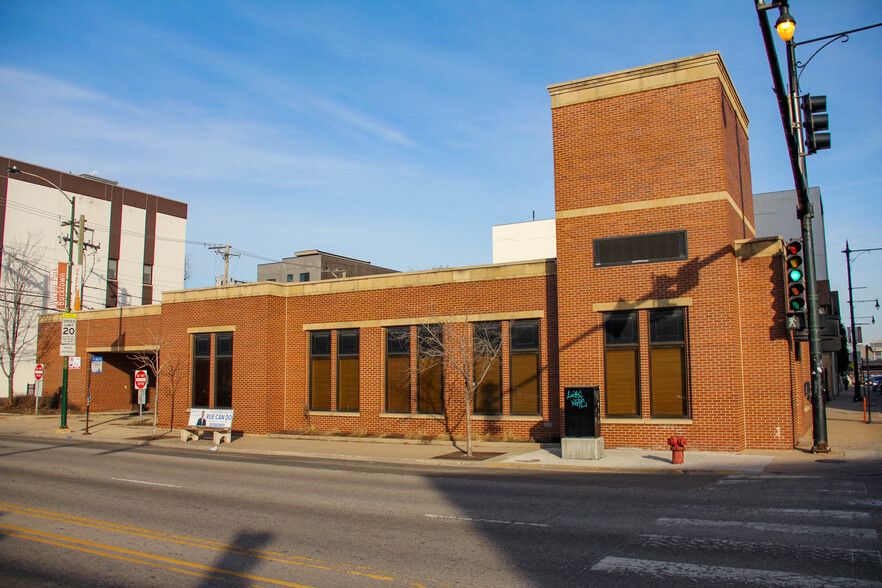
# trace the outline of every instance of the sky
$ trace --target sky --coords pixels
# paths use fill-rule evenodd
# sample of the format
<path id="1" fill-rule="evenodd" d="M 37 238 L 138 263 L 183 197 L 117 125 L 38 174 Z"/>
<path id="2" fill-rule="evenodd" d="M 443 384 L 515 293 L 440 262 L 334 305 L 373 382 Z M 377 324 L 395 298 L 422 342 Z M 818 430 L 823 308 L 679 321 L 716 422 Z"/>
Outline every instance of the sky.
<path id="1" fill-rule="evenodd" d="M 72 173 L 95 173 L 129 188 L 188 203 L 187 251 L 193 271 L 187 287 L 212 286 L 224 263 L 208 245 L 230 245 L 237 256 L 229 261 L 232 279 L 255 281 L 257 265 L 292 256 L 296 251 L 318 249 L 404 271 L 491 263 L 491 226 L 555 216 L 549 85 L 719 50 L 748 115 L 752 182 L 755 194 L 794 188 L 781 120 L 753 0 L 613 1 L 279 1 L 4 1 L 0 13 L 0 155 Z M 848 42 L 814 43 L 797 46 L 801 92 L 827 96 L 833 148 L 807 157 L 809 183 L 822 189 L 830 283 L 839 293 L 847 317 L 846 239 L 853 250 L 882 247 L 882 27 L 850 35 Z M 791 0 L 791 13 L 797 21 L 795 41 L 805 41 L 882 22 L 882 1 Z M 855 301 L 882 297 L 882 251 L 851 254 Z M 864 340 L 882 339 L 882 315 L 871 302 L 856 302 L 856 323 L 878 321 L 863 326 Z M 779 58 L 785 68 L 784 43 L 776 42 Z"/>

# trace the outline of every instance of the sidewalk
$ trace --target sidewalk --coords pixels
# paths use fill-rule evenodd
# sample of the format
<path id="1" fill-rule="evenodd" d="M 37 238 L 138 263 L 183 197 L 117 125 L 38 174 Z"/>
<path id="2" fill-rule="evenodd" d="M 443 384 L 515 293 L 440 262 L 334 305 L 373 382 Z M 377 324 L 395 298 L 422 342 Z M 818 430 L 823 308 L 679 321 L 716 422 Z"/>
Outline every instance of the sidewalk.
<path id="1" fill-rule="evenodd" d="M 739 454 L 690 451 L 688 445 L 683 464 L 671 464 L 671 451 L 647 451 L 636 449 L 607 449 L 600 460 L 581 460 L 561 459 L 558 444 L 477 442 L 473 446 L 478 459 L 465 460 L 463 454 L 449 442 L 422 442 L 418 440 L 337 438 L 284 435 L 246 435 L 234 438 L 232 443 L 215 446 L 210 439 L 181 443 L 179 432 L 159 429 L 160 438 L 152 439 L 152 426 L 137 425 L 138 417 L 126 413 L 101 413 L 90 416 L 89 435 L 85 435 L 86 415 L 68 414 L 68 433 L 58 433 L 59 415 L 0 415 L 0 435 L 17 435 L 31 437 L 67 438 L 78 442 L 98 441 L 169 447 L 199 451 L 209 451 L 432 465 L 440 467 L 465 464 L 512 468 L 551 468 L 567 470 L 646 471 L 705 471 L 759 473 L 806 473 L 866 467 L 882 470 L 882 415 L 878 393 L 874 397 L 875 404 L 872 424 L 864 422 L 862 403 L 852 402 L 852 392 L 844 392 L 827 405 L 827 426 L 830 454 L 811 454 L 812 440 L 811 429 L 795 449 L 787 451 L 749 451 Z"/>

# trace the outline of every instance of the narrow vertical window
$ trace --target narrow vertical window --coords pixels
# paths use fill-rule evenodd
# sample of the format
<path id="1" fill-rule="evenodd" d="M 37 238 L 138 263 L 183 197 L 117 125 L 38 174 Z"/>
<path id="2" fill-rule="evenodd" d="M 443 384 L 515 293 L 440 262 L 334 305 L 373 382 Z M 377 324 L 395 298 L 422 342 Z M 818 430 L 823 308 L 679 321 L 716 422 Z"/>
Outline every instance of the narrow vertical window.
<path id="1" fill-rule="evenodd" d="M 311 332 L 310 341 L 310 410 L 331 410 L 331 335 L 330 331 Z"/>
<path id="2" fill-rule="evenodd" d="M 338 331 L 337 366 L 337 411 L 359 411 L 359 330 L 354 330 Z"/>
<path id="3" fill-rule="evenodd" d="M 650 338 L 650 374 L 651 412 L 653 417 L 687 417 L 688 407 L 686 364 L 685 314 L 684 308 L 652 310 L 649 314 Z"/>
<path id="4" fill-rule="evenodd" d="M 108 259 L 107 274 L 107 280 L 118 280 L 118 260 L 114 259 Z"/>
<path id="5" fill-rule="evenodd" d="M 232 367 L 233 333 L 219 333 L 216 335 L 215 358 L 215 408 L 232 408 Z"/>
<path id="6" fill-rule="evenodd" d="M 608 313 L 604 315 L 604 350 L 606 397 L 606 413 L 610 416 L 640 416 L 639 371 L 639 324 L 637 311 Z"/>
<path id="7" fill-rule="evenodd" d="M 192 406 L 210 408 L 211 345 L 211 334 L 199 334 L 194 336 L 193 341 L 193 363 L 192 386 Z"/>
<path id="8" fill-rule="evenodd" d="M 478 414 L 500 414 L 502 405 L 501 398 L 502 367 L 500 359 L 501 349 L 501 322 L 481 322 L 473 324 L 473 345 L 474 377 L 476 382 L 480 382 L 477 387 L 475 394 L 474 412 Z"/>
<path id="9" fill-rule="evenodd" d="M 142 285 L 152 285 L 153 271 L 153 266 L 146 264 L 143 267 Z"/>
<path id="10" fill-rule="evenodd" d="M 539 321 L 534 319 L 512 321 L 510 329 L 510 342 L 511 414 L 539 414 Z"/>
<path id="11" fill-rule="evenodd" d="M 419 376 L 417 381 L 418 409 L 419 413 L 442 414 L 444 410 L 443 365 L 444 350 L 443 345 L 443 330 L 441 325 L 432 325 L 430 326 L 420 326 L 418 330 L 418 355 L 417 359 Z"/>
<path id="12" fill-rule="evenodd" d="M 410 327 L 395 327 L 386 329 L 386 411 L 391 412 L 410 412 L 410 392 L 411 384 L 410 361 Z"/>

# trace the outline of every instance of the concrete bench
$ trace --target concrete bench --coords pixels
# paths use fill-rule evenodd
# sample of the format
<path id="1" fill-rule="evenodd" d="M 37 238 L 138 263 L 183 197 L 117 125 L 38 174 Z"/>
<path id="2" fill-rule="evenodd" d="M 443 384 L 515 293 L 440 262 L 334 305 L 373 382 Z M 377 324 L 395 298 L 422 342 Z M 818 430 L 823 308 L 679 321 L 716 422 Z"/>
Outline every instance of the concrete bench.
<path id="1" fill-rule="evenodd" d="M 232 423 L 233 409 L 190 409 L 189 424 L 181 429 L 181 441 L 186 442 L 190 440 L 199 440 L 204 433 L 211 432 L 213 436 L 213 442 L 217 445 L 223 442 L 230 443 L 232 439 Z"/>

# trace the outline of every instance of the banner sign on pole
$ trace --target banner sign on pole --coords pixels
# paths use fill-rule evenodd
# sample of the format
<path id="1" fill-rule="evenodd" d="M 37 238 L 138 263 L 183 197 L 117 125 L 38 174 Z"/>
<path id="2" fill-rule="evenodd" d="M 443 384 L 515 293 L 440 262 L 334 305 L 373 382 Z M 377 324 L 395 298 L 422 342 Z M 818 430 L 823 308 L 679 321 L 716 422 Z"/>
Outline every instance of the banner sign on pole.
<path id="1" fill-rule="evenodd" d="M 57 268 L 50 269 L 49 292 L 49 297 L 50 305 L 54 304 L 56 310 L 66 310 L 66 305 L 67 263 L 63 262 L 59 262 Z M 72 270 L 71 291 L 71 307 L 76 310 L 80 310 L 79 292 L 83 274 L 83 266 L 78 265 L 74 265 Z"/>

